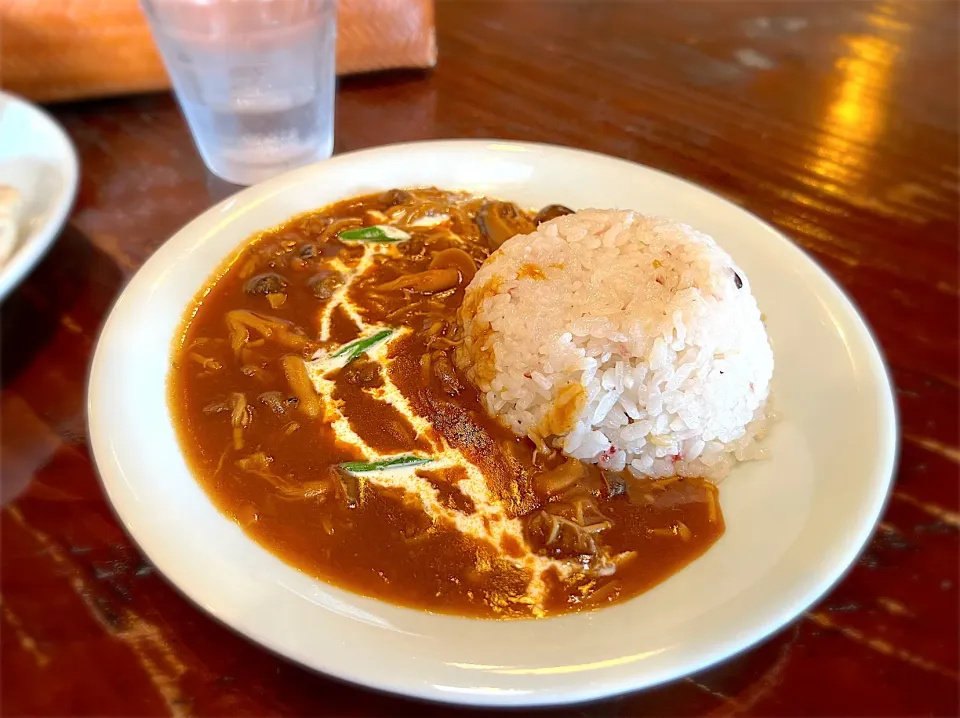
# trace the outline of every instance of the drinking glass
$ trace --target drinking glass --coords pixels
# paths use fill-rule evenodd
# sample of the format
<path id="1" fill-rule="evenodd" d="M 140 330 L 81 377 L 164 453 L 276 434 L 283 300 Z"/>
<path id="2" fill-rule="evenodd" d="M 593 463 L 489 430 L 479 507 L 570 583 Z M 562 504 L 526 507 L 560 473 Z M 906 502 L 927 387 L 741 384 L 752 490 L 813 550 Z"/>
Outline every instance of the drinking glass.
<path id="1" fill-rule="evenodd" d="M 331 156 L 333 145 L 336 19 L 336 0 L 141 0 L 181 107 L 203 160 L 212 172 L 226 181 L 238 184 L 253 184 L 285 171 Z"/>

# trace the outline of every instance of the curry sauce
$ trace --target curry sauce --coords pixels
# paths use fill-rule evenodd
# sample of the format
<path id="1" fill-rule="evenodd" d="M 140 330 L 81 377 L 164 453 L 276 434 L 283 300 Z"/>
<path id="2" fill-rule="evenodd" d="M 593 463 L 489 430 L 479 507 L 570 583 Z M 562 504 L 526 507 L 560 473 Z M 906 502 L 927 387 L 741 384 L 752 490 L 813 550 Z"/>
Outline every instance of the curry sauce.
<path id="1" fill-rule="evenodd" d="M 512 205 L 455 192 L 398 190 L 348 200 L 299 217 L 253 238 L 211 281 L 188 310 L 169 375 L 169 402 L 180 443 L 194 474 L 218 508 L 275 555 L 308 574 L 358 593 L 425 610 L 479 617 L 541 616 L 598 607 L 649 589 L 703 553 L 724 532 L 715 485 L 701 479 L 677 478 L 653 481 L 603 471 L 517 437 L 488 414 L 471 384 L 455 369 L 451 354 L 460 339 L 456 314 L 476 267 L 506 239 L 568 209 L 553 205 L 534 215 Z"/>

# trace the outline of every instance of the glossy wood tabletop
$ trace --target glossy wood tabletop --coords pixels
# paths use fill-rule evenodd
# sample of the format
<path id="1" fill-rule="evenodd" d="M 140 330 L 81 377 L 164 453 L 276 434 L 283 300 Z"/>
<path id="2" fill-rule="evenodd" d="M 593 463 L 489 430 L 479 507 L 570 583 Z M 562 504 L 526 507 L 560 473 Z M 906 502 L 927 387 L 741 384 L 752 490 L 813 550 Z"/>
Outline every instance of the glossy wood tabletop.
<path id="1" fill-rule="evenodd" d="M 897 389 L 903 441 L 896 486 L 875 537 L 841 584 L 797 621 L 752 650 L 701 674 L 643 693 L 561 711 L 564 715 L 956 715 L 958 710 L 958 573 L 960 550 L 958 414 L 958 4 L 933 0 L 822 2 L 441 2 L 438 6 L 439 65 L 434 72 L 369 76 L 341 81 L 337 113 L 337 152 L 398 141 L 456 137 L 497 137 L 565 144 L 625 157 L 698 182 L 772 223 L 819 261 L 861 307 L 886 353 Z M 98 330 L 125 281 L 176 229 L 234 189 L 207 174 L 171 96 L 162 94 L 52 108 L 80 150 L 83 181 L 72 218 L 49 256 L 2 306 L 2 689 L 0 707 L 4 715 L 447 715 L 452 709 L 377 695 L 314 675 L 243 640 L 183 599 L 135 549 L 105 502 L 86 444 L 84 382 Z"/>

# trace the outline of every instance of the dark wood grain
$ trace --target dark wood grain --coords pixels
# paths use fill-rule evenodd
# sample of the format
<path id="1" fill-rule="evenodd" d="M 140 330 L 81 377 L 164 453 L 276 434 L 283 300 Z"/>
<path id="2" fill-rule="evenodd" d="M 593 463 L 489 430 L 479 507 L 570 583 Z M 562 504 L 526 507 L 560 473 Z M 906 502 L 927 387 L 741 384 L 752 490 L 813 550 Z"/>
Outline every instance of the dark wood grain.
<path id="1" fill-rule="evenodd" d="M 958 357 L 958 5 L 951 1 L 753 2 L 441 2 L 438 6 L 440 61 L 435 73 L 360 77 L 341 83 L 337 114 L 338 152 L 389 142 L 450 137 L 500 137 L 571 145 L 629 158 L 699 182 L 778 226 L 830 272 L 864 311 L 886 354 L 896 383 L 903 439 L 896 489 L 874 540 L 844 580 L 819 605 L 763 645 L 694 677 L 646 692 L 558 713 L 582 716 L 687 715 L 956 715 L 960 702 L 958 671 L 960 524 Z M 207 174 L 171 97 L 158 95 L 55 108 L 82 155 L 83 183 L 70 224 L 48 257 L 2 306 L 2 558 L 0 644 L 3 715 L 448 715 L 451 709 L 399 700 L 331 682 L 250 645 L 185 601 L 137 553 L 105 502 L 85 445 L 84 380 L 99 326 L 126 280 L 174 230 L 232 190 Z"/>

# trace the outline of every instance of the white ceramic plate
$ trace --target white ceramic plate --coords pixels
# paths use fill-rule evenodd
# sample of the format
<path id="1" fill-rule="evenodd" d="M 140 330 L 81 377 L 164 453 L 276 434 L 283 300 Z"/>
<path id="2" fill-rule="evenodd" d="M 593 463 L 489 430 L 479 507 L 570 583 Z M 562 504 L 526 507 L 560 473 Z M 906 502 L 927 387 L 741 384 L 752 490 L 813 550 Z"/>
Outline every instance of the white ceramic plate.
<path id="1" fill-rule="evenodd" d="M 746 648 L 794 618 L 839 580 L 869 537 L 887 496 L 897 445 L 895 414 L 886 368 L 866 327 L 845 296 L 813 262 L 773 229 L 732 204 L 682 180 L 621 160 L 565 148 L 491 141 L 449 141 L 393 146 L 343 155 L 247 189 L 203 214 L 170 239 L 141 269 L 119 299 L 104 328 L 92 365 L 88 405 L 92 447 L 107 493 L 126 528 L 157 567 L 200 607 L 255 641 L 304 665 L 343 679 L 392 692 L 441 701 L 493 705 L 557 704 L 592 699 L 648 686 L 689 674 Z M 495 622 L 429 614 L 355 595 L 314 579 L 286 565 L 251 540 L 209 502 L 182 459 L 166 405 L 165 382 L 172 342 L 186 305 L 225 256 L 254 233 L 304 211 L 369 191 L 417 185 L 467 189 L 536 207 L 555 202 L 575 207 L 624 207 L 673 217 L 712 234 L 747 272 L 768 325 L 776 357 L 774 388 L 781 417 L 767 441 L 773 458 L 737 467 L 720 488 L 727 532 L 707 554 L 647 594 L 596 612 L 537 621 Z"/>
<path id="2" fill-rule="evenodd" d="M 0 264 L 0 301 L 4 298 L 26 275 L 45 253 L 59 233 L 71 209 L 78 185 L 78 159 L 73 145 L 61 127 L 43 111 L 19 97 L 0 91 L 0 185 L 14 186 L 20 192 L 23 205 L 16 244 L 10 256 Z"/>

